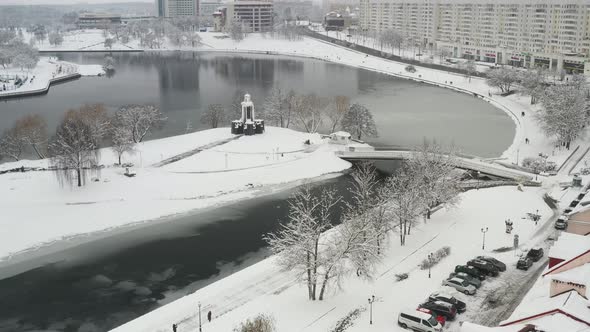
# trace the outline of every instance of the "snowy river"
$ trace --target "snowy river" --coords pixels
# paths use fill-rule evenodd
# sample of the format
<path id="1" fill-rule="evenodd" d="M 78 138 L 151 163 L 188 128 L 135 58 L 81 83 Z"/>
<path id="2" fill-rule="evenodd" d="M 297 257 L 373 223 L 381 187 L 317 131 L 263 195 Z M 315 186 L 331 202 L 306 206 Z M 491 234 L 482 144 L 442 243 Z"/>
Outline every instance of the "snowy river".
<path id="1" fill-rule="evenodd" d="M 420 143 L 424 137 L 455 143 L 466 153 L 487 157 L 499 156 L 511 143 L 516 128 L 509 117 L 482 100 L 463 94 L 358 69 L 307 59 L 247 55 L 175 53 L 147 54 L 115 54 L 116 74 L 107 78 L 85 78 L 52 87 L 48 95 L 0 102 L 0 130 L 7 128 L 22 114 L 41 113 L 47 120 L 50 128 L 54 127 L 66 110 L 87 103 L 103 103 L 112 110 L 126 104 L 151 103 L 158 105 L 168 117 L 168 123 L 153 137 L 162 137 L 185 133 L 188 121 L 195 130 L 203 127 L 198 121 L 200 112 L 213 102 L 229 106 L 236 97 L 247 91 L 259 105 L 273 86 L 302 93 L 315 93 L 321 96 L 348 95 L 352 101 L 365 104 L 372 110 L 379 128 L 380 137 L 374 140 L 375 144 L 409 146 Z M 291 190 L 280 194 L 248 200 L 223 207 L 177 217 L 127 231 L 113 232 L 112 236 L 85 243 L 77 247 L 38 257 L 28 263 L 29 267 L 14 275 L 5 267 L 0 268 L 0 280 L 3 275 L 12 275 L 0 281 L 0 331 L 105 331 L 216 280 L 263 259 L 268 253 L 260 236 L 277 228 L 287 213 L 287 198 Z M 66 60 L 79 63 L 102 63 L 105 54 L 63 54 L 58 56 Z M 349 178 L 345 176 L 319 183 L 318 187 L 334 184 L 340 194 L 347 197 Z"/>

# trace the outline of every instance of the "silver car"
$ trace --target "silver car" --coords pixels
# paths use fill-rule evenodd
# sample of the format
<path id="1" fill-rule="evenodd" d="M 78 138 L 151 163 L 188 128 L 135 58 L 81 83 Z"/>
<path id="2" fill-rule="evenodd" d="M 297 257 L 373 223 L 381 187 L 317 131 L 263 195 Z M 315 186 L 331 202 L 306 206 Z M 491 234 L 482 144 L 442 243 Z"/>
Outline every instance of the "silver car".
<path id="1" fill-rule="evenodd" d="M 468 295 L 472 295 L 476 293 L 476 288 L 468 282 L 465 280 L 453 277 L 444 281 L 443 280 L 443 285 L 447 286 L 452 287 L 461 292 Z"/>

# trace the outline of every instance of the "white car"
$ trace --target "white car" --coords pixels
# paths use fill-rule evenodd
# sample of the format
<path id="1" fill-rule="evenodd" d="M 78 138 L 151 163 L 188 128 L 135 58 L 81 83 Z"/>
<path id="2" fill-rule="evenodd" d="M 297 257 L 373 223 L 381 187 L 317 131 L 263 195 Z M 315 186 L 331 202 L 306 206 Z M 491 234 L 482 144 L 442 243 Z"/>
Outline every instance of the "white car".
<path id="1" fill-rule="evenodd" d="M 443 280 L 443 285 L 452 287 L 461 292 L 468 295 L 472 295 L 476 293 L 476 288 L 468 282 L 465 280 L 457 278 L 451 278 L 444 281 Z"/>
<path id="2" fill-rule="evenodd" d="M 427 332 L 442 332 L 442 325 L 439 323 L 434 315 L 414 309 L 407 309 L 401 311 L 398 317 L 398 323 L 402 328 L 409 329 L 416 331 Z"/>

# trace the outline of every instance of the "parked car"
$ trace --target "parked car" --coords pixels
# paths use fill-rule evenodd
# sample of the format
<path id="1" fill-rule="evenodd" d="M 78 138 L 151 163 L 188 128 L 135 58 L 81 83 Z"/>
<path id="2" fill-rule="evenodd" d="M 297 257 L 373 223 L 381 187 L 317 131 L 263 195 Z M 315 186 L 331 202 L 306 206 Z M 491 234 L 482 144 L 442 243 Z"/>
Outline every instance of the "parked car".
<path id="1" fill-rule="evenodd" d="M 451 304 L 446 302 L 440 301 L 427 301 L 427 302 L 420 304 L 419 307 L 428 309 L 437 315 L 442 315 L 448 320 L 452 320 L 456 317 L 457 311 L 455 307 Z"/>
<path id="2" fill-rule="evenodd" d="M 542 248 L 538 248 L 534 249 L 530 249 L 528 253 L 527 252 L 527 257 L 529 257 L 533 262 L 537 262 L 538 261 L 543 257 L 544 253 Z"/>
<path id="3" fill-rule="evenodd" d="M 467 262 L 468 267 L 469 266 L 473 266 L 478 269 L 484 272 L 488 275 L 490 276 L 494 276 L 494 277 L 499 275 L 499 270 L 493 265 L 488 262 L 478 259 L 474 259 Z"/>
<path id="4" fill-rule="evenodd" d="M 481 280 L 485 280 L 486 278 L 486 273 L 472 266 L 464 265 L 457 265 L 455 268 L 455 272 L 463 272 L 468 274 Z"/>
<path id="5" fill-rule="evenodd" d="M 475 294 L 476 290 L 476 288 L 472 285 L 471 285 L 466 281 L 461 279 L 455 278 L 451 278 L 446 280 L 442 283 L 443 285 L 452 287 L 461 292 L 466 294 L 467 295 L 471 295 Z"/>
<path id="6" fill-rule="evenodd" d="M 477 256 L 477 260 L 478 259 L 489 262 L 490 263 L 496 267 L 500 272 L 506 271 L 506 264 L 492 257 L 486 256 Z"/>
<path id="7" fill-rule="evenodd" d="M 466 273 L 462 272 L 453 272 L 449 275 L 449 279 L 455 277 L 466 281 L 470 284 L 477 288 L 481 287 L 481 281 L 476 277 L 474 277 Z"/>
<path id="8" fill-rule="evenodd" d="M 570 203 L 569 207 L 572 208 L 576 207 L 580 201 L 576 199 L 574 200 Z"/>
<path id="9" fill-rule="evenodd" d="M 527 270 L 531 267 L 533 263 L 532 259 L 526 256 L 524 256 L 519 259 L 517 263 L 517 269 L 526 270 Z"/>
<path id="10" fill-rule="evenodd" d="M 446 319 L 445 316 L 437 314 L 428 309 L 420 307 L 418 307 L 417 310 L 418 311 L 424 312 L 435 316 L 437 321 L 444 327 L 446 323 Z"/>
<path id="11" fill-rule="evenodd" d="M 465 302 L 459 300 L 447 293 L 441 292 L 436 292 L 438 293 L 434 293 L 429 296 L 429 300 L 434 301 L 441 301 L 449 303 L 453 305 L 454 305 L 457 310 L 458 313 L 462 313 L 466 311 L 466 306 Z"/>
<path id="12" fill-rule="evenodd" d="M 555 223 L 554 228 L 560 230 L 564 230 L 567 228 L 568 222 L 568 217 L 565 215 L 563 215 L 559 217 Z"/>
<path id="13" fill-rule="evenodd" d="M 406 309 L 401 311 L 398 317 L 398 325 L 406 329 L 408 328 L 415 331 L 426 332 L 442 332 L 442 327 L 440 323 L 439 323 L 434 315 L 423 312 L 413 309 Z"/>

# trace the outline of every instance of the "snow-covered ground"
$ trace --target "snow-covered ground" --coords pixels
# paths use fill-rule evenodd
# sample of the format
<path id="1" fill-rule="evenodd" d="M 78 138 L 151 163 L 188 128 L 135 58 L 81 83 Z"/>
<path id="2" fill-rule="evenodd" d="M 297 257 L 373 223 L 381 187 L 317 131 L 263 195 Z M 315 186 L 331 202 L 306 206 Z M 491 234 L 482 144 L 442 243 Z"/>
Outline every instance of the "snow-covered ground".
<path id="1" fill-rule="evenodd" d="M 178 162 L 156 167 L 161 161 L 199 147 L 233 138 L 229 128 L 221 128 L 139 143 L 133 155 L 124 155 L 123 163 L 132 162 L 135 166 L 130 170 L 137 175 L 131 178 L 124 175 L 126 169 L 112 166 L 117 160 L 115 155 L 109 148 L 101 149 L 101 164 L 108 166 L 95 175 L 98 181 L 90 181 L 83 188 L 60 186 L 53 171 L 40 171 L 9 173 L 0 176 L 0 209 L 2 213 L 0 220 L 0 261 L 7 260 L 16 253 L 76 235 L 101 231 L 220 204 L 261 194 L 269 194 L 281 189 L 281 185 L 291 184 L 328 174 L 341 172 L 349 168 L 351 164 L 336 157 L 333 151 L 342 147 L 329 144 L 318 136 L 280 128 L 267 127 L 266 134 L 240 137 L 228 143 L 216 146 Z M 0 171 L 22 166 L 29 167 L 48 167 L 48 160 L 7 163 L 0 165 Z M 308 138 L 312 145 L 303 144 Z"/>
<path id="2" fill-rule="evenodd" d="M 406 246 L 401 247 L 395 233 L 390 240 L 391 245 L 373 281 L 367 282 L 352 275 L 343 282 L 341 291 L 331 289 L 325 301 L 312 302 L 308 300 L 305 286 L 297 283 L 293 272 L 280 272 L 272 257 L 126 324 L 114 330 L 119 332 L 136 331 L 168 331 L 173 323 L 180 323 L 179 331 L 195 331 L 198 327 L 197 307 L 200 301 L 204 314 L 211 310 L 214 318 L 211 323 L 206 322 L 203 331 L 231 331 L 238 323 L 259 313 L 271 314 L 276 320 L 278 331 L 327 331 L 351 311 L 357 308 L 367 309 L 367 298 L 374 294 L 377 299 L 373 307 L 373 326 L 369 326 L 369 312 L 365 310 L 347 331 L 405 331 L 396 325 L 398 312 L 404 307 L 415 307 L 427 298 L 429 293 L 446 288 L 439 285 L 458 264 L 462 264 L 479 254 L 493 255 L 508 264 L 508 273 L 519 273 L 514 271 L 517 258 L 513 251 L 497 254 L 492 249 L 513 246 L 513 233 L 520 236 L 521 249 L 527 248 L 529 239 L 535 240 L 535 235 L 553 214 L 541 198 L 545 190 L 538 188 L 525 188 L 523 193 L 514 187 L 500 187 L 489 189 L 475 190 L 461 195 L 462 200 L 457 207 L 436 212 L 426 224 L 420 224 L 408 239 Z M 428 280 L 428 272 L 416 267 L 430 253 L 447 245 L 451 247 L 451 254 L 432 269 L 432 278 Z M 526 218 L 526 214 L 538 210 L 542 217 L 538 225 Z M 474 297 L 456 295 L 467 302 L 468 308 L 478 298 L 486 295 L 483 290 Z M 512 235 L 506 234 L 504 222 L 506 218 L 513 219 L 515 228 Z M 486 236 L 486 249 L 482 251 L 482 227 L 489 227 Z M 399 273 L 410 273 L 407 280 L 396 282 L 394 276 Z M 459 316 L 456 321 L 448 324 L 449 330 L 455 331 L 463 317 Z M 485 288 L 492 289 L 503 281 L 492 279 Z"/>
<path id="3" fill-rule="evenodd" d="M 20 68 L 0 68 L 0 77 L 13 77 L 17 76 L 21 78 L 27 78 L 26 82 L 21 86 L 15 89 L 13 88 L 13 84 L 0 84 L 0 97 L 4 95 L 9 95 L 32 92 L 46 91 L 49 87 L 51 81 L 63 78 L 77 74 L 84 76 L 97 76 L 105 73 L 101 65 L 79 65 L 63 61 L 59 61 L 54 58 L 48 57 L 41 57 L 36 67 L 29 71 L 21 71 Z M 3 89 L 6 85 L 6 90 Z"/>

